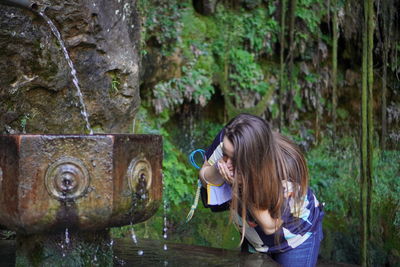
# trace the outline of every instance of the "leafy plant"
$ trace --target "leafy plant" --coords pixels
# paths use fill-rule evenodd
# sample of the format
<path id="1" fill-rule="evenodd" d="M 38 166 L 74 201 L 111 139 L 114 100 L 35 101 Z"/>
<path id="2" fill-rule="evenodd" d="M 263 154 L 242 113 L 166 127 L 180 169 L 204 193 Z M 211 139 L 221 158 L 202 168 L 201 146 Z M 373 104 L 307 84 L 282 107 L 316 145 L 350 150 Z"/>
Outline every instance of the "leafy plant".
<path id="1" fill-rule="evenodd" d="M 111 87 L 111 94 L 114 95 L 118 94 L 119 91 L 120 81 L 116 75 L 114 75 L 112 76 Z"/>
<path id="2" fill-rule="evenodd" d="M 184 76 L 180 78 L 175 78 L 165 82 L 156 85 L 153 90 L 154 98 L 153 102 L 157 113 L 162 112 L 165 108 L 173 110 L 175 106 L 182 104 L 185 100 L 190 101 L 194 100 L 195 103 L 204 106 L 213 95 L 214 91 L 211 78 L 205 70 L 201 69 L 195 69 L 190 66 L 183 66 L 182 69 Z"/>
<path id="3" fill-rule="evenodd" d="M 229 76 L 231 89 L 232 88 L 237 91 L 246 90 L 256 92 L 262 95 L 266 92 L 268 88 L 268 84 L 263 80 L 264 76 L 260 67 L 254 60 L 254 55 L 244 50 L 238 49 L 232 49 L 230 53 L 231 70 Z"/>
<path id="4" fill-rule="evenodd" d="M 142 19 L 141 43 L 143 48 L 146 48 L 146 43 L 152 39 L 156 41 L 158 46 L 162 47 L 161 51 L 163 55 L 168 55 L 172 53 L 180 39 L 179 37 L 182 29 L 180 8 L 185 7 L 187 3 L 180 4 L 180 1 L 174 0 L 141 0 L 139 3 L 139 9 Z M 144 54 L 147 52 L 141 52 Z"/>

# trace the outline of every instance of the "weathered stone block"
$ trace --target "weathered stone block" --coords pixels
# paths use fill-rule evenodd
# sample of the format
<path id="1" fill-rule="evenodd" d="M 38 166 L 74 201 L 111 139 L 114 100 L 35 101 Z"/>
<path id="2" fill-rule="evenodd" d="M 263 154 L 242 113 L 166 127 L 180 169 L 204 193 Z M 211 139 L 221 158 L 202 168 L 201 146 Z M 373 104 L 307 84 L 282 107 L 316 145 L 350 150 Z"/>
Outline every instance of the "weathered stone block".
<path id="1" fill-rule="evenodd" d="M 21 234 L 28 234 L 63 231 L 67 228 L 72 230 L 95 231 L 110 227 L 136 223 L 146 220 L 156 212 L 162 197 L 162 137 L 155 135 L 126 135 L 122 134 L 114 135 L 0 135 L 0 224 Z"/>

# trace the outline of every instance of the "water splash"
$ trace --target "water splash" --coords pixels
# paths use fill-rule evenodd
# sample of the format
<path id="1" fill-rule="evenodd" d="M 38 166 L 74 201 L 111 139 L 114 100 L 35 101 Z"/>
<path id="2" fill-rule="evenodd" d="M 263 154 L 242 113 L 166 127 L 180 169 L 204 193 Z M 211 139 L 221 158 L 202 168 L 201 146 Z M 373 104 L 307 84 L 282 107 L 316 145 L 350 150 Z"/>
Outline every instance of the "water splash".
<path id="1" fill-rule="evenodd" d="M 71 74 L 73 78 L 72 81 L 77 90 L 77 95 L 78 95 L 81 107 L 81 114 L 83 117 L 85 121 L 87 130 L 93 135 L 93 131 L 90 124 L 89 119 L 89 115 L 86 109 L 86 105 L 85 105 L 82 93 L 80 88 L 78 79 L 77 77 L 75 68 L 72 61 L 66 48 L 63 40 L 60 33 L 57 28 L 51 20 L 43 13 L 45 12 L 39 12 L 39 13 L 47 23 L 58 40 L 62 48 L 62 50 L 69 66 L 71 70 Z"/>
<path id="2" fill-rule="evenodd" d="M 121 265 L 122 266 L 126 264 L 126 262 L 125 261 L 121 259 L 116 256 L 114 256 L 115 261 L 119 264 L 117 265 Z"/>

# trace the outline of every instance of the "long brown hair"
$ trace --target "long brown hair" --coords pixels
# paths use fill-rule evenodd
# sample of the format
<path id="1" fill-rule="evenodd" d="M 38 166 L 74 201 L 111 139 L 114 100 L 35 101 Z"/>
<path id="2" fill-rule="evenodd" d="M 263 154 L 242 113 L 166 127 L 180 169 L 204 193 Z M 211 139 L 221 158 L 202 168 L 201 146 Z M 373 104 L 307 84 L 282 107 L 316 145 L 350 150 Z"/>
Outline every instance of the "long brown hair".
<path id="1" fill-rule="evenodd" d="M 308 172 L 305 159 L 300 150 L 292 141 L 278 133 L 271 130 L 270 124 L 260 117 L 247 114 L 240 114 L 229 122 L 225 128 L 225 135 L 233 145 L 234 149 L 233 161 L 234 171 L 234 179 L 232 187 L 231 216 L 235 216 L 239 213 L 242 219 L 242 234 L 241 243 L 243 242 L 245 233 L 245 224 L 248 210 L 268 210 L 272 218 L 278 220 L 280 219 L 284 208 L 284 189 L 282 183 L 284 181 L 294 183 L 292 196 L 296 204 L 295 207 L 300 207 L 308 185 Z"/>

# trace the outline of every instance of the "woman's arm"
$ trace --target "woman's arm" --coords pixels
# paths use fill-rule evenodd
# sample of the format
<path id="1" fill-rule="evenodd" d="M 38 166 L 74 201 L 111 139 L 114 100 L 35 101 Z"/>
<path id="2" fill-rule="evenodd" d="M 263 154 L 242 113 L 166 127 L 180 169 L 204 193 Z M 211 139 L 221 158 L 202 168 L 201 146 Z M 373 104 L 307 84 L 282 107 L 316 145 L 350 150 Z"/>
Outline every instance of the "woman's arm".
<path id="1" fill-rule="evenodd" d="M 260 226 L 264 232 L 268 235 L 275 233 L 277 230 L 282 224 L 282 220 L 280 219 L 273 219 L 270 214 L 268 210 L 257 210 L 255 209 L 251 211 L 251 212 L 254 218 Z"/>
<path id="2" fill-rule="evenodd" d="M 199 172 L 199 176 L 202 183 L 205 188 L 207 184 L 219 185 L 223 183 L 225 181 L 224 180 L 218 169 L 211 165 L 206 161 L 205 161 L 202 167 Z"/>

